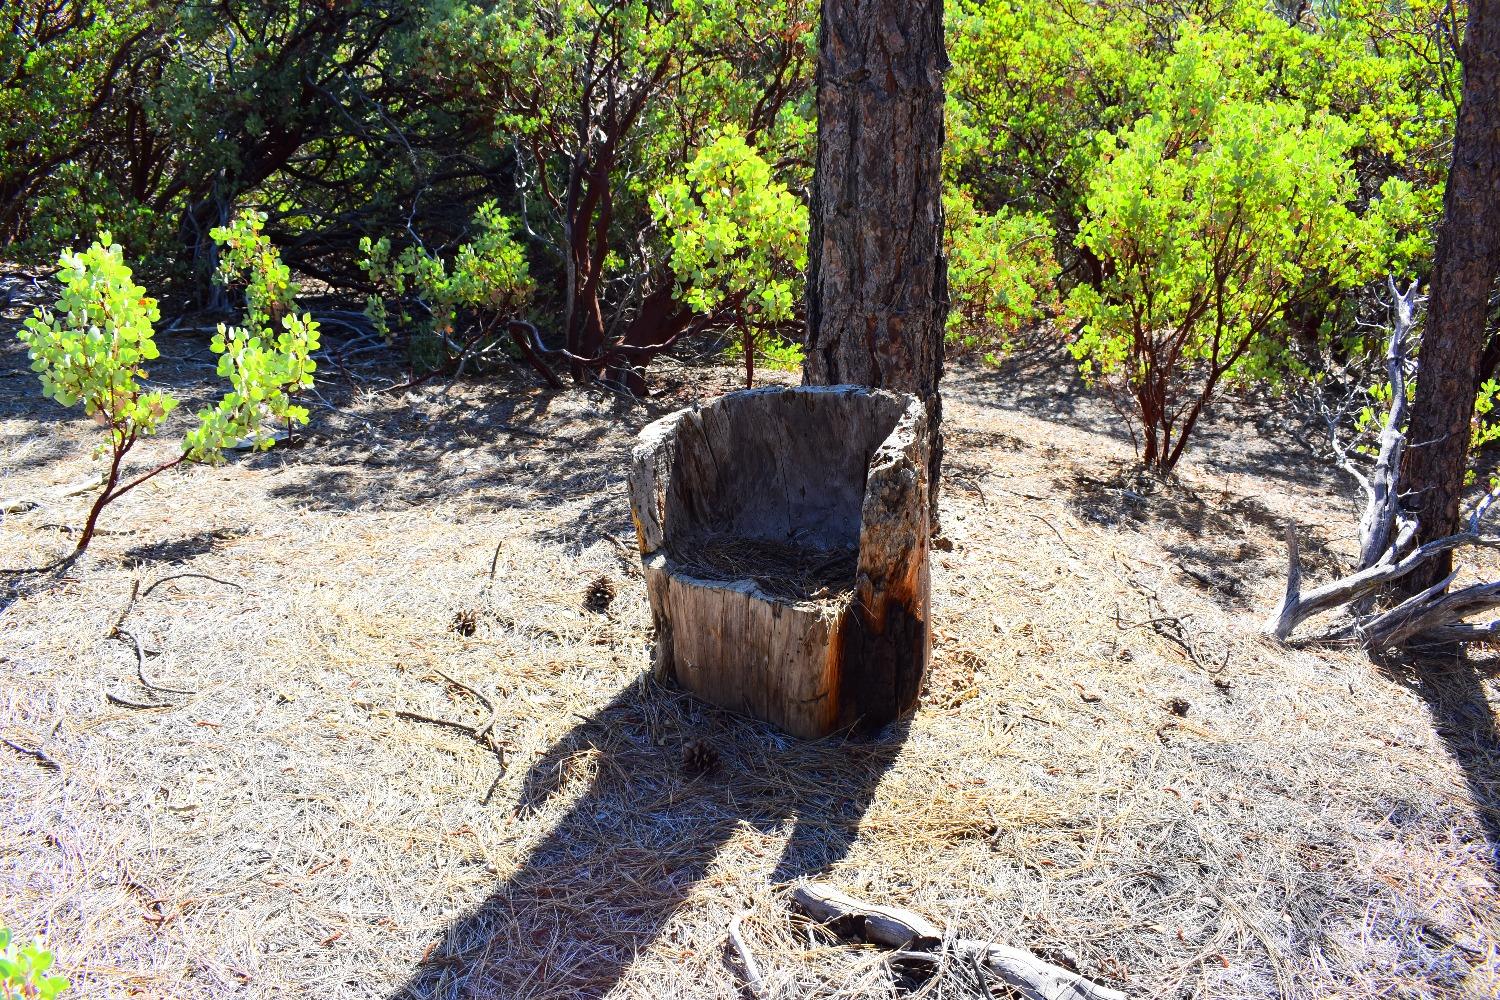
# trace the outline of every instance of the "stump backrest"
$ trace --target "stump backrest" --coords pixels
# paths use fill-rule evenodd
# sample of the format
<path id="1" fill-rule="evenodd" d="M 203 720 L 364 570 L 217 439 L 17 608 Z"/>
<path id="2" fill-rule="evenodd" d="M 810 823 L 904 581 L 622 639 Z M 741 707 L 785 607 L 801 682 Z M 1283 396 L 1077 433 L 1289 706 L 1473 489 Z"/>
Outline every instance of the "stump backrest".
<path id="1" fill-rule="evenodd" d="M 682 415 L 677 427 L 674 467 L 667 490 L 663 541 L 670 545 L 710 533 L 773 542 L 790 542 L 820 549 L 858 549 L 870 460 L 905 411 L 899 397 L 838 387 L 771 388 L 734 393 Z"/>

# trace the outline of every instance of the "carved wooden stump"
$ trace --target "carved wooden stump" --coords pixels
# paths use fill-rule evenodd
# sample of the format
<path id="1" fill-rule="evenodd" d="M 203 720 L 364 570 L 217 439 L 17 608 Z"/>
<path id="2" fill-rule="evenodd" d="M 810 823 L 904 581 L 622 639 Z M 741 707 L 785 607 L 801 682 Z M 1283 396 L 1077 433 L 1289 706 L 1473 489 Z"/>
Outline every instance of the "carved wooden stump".
<path id="1" fill-rule="evenodd" d="M 929 599 L 928 439 L 924 406 L 913 397 L 853 385 L 745 390 L 664 418 L 643 429 L 633 455 L 629 490 L 657 633 L 654 673 L 720 706 L 770 722 L 799 737 L 816 738 L 852 725 L 875 728 L 914 708 L 930 654 Z"/>

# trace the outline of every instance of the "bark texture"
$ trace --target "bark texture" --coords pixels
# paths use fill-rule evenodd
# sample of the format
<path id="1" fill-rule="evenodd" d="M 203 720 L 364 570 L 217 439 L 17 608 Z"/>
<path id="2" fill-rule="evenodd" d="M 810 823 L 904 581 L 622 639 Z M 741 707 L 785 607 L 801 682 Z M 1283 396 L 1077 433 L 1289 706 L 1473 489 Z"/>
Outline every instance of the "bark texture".
<path id="1" fill-rule="evenodd" d="M 655 674 L 719 705 L 772 723 L 799 737 L 818 738 L 850 726 L 877 728 L 914 708 L 930 656 L 926 408 L 913 397 L 847 386 L 741 391 L 665 418 L 645 428 L 633 456 L 629 491 L 656 629 Z M 826 585 L 788 593 L 784 586 L 789 562 L 793 570 L 838 565 Z M 756 560 L 764 552 L 776 553 L 777 567 Z"/>
<path id="2" fill-rule="evenodd" d="M 810 227 L 805 380 L 810 384 L 856 384 L 911 393 L 927 404 L 930 498 L 934 512 L 942 453 L 939 393 L 947 302 L 946 270 L 942 255 L 941 154 L 944 141 L 943 73 L 947 69 L 941 0 L 824 0 L 817 74 L 818 146 Z"/>
<path id="3" fill-rule="evenodd" d="M 1489 297 L 1500 268 L 1500 0 L 1470 0 L 1468 26 L 1463 46 L 1464 84 L 1435 259 L 1403 474 L 1407 510 L 1419 523 L 1417 542 L 1425 543 L 1453 534 L 1457 528 L 1475 394 L 1475 378 L 1484 344 Z M 1403 584 L 1409 594 L 1425 589 L 1451 572 L 1451 556 L 1446 553 Z"/>

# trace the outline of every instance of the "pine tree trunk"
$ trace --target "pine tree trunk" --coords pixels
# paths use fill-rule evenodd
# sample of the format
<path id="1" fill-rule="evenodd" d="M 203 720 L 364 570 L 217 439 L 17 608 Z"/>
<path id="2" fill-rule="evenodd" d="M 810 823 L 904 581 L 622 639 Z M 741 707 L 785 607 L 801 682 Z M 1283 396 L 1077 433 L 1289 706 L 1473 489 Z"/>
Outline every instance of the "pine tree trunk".
<path id="1" fill-rule="evenodd" d="M 941 156 L 944 139 L 943 74 L 946 68 L 941 0 L 824 0 L 817 76 L 818 146 L 810 229 L 805 380 L 808 384 L 855 384 L 906 391 L 925 400 L 930 438 L 930 497 L 935 515 L 942 452 L 939 391 L 947 301 L 946 270 L 942 255 Z"/>
<path id="2" fill-rule="evenodd" d="M 1420 521 L 1419 543 L 1450 535 L 1457 527 L 1475 395 L 1475 375 L 1484 346 L 1489 297 L 1500 268 L 1500 0 L 1471 0 L 1468 27 L 1463 47 L 1464 83 L 1436 253 L 1403 473 L 1407 509 Z M 1414 573 L 1403 581 L 1403 589 L 1411 594 L 1426 588 L 1451 572 L 1451 557 L 1446 555 L 1425 572 Z"/>

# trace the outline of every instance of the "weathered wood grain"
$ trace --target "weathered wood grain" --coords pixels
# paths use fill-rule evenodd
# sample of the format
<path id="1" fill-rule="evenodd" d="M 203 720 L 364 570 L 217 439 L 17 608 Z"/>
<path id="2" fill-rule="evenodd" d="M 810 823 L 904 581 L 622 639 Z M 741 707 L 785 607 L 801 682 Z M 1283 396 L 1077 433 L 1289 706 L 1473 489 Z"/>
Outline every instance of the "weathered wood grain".
<path id="1" fill-rule="evenodd" d="M 748 390 L 672 415 L 645 428 L 634 452 L 630 477 L 631 500 L 656 628 L 655 673 L 716 704 L 771 722 L 799 737 L 816 738 L 849 726 L 877 727 L 913 708 L 930 655 L 926 409 L 912 397 L 852 386 Z M 758 583 L 754 565 L 707 573 L 698 566 L 704 538 L 723 535 L 806 551 L 810 560 L 838 551 L 857 552 L 853 579 L 829 592 L 790 596 Z"/>

